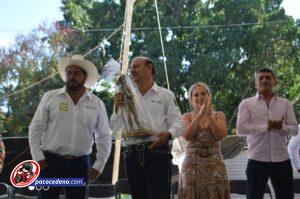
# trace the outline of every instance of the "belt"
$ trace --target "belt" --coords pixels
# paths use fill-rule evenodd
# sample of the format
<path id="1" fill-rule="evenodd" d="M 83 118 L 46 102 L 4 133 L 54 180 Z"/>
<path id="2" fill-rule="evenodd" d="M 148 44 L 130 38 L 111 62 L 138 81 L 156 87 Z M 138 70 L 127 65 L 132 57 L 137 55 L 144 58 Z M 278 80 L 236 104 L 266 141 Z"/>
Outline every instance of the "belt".
<path id="1" fill-rule="evenodd" d="M 143 143 L 128 145 L 126 148 L 126 150 L 133 151 L 143 151 L 149 148 L 150 146 L 153 142 L 145 142 L 147 143 Z M 157 151 L 161 151 L 165 152 L 166 151 L 170 151 L 169 146 L 169 145 L 170 144 L 166 143 L 162 145 L 153 149 L 153 150 Z"/>
<path id="2" fill-rule="evenodd" d="M 146 142 L 148 143 L 133 144 L 126 147 L 127 150 L 142 151 L 148 148 L 149 148 L 149 146 L 154 142 Z"/>
<path id="3" fill-rule="evenodd" d="M 47 151 L 43 151 L 45 155 L 48 155 L 53 156 L 67 160 L 73 160 L 82 158 L 87 156 L 88 155 L 81 156 L 65 155 L 60 154 Z"/>

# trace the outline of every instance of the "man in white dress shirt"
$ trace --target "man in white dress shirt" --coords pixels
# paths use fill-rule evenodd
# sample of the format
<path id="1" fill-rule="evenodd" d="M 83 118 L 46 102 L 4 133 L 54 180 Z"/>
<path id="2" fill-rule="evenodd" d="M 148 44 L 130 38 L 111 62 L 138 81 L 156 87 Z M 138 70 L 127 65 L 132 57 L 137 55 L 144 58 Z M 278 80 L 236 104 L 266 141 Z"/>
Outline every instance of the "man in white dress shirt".
<path id="1" fill-rule="evenodd" d="M 71 58 L 62 58 L 58 65 L 58 70 L 62 78 L 66 83 L 65 87 L 55 90 L 50 91 L 44 94 L 39 105 L 29 128 L 29 142 L 32 156 L 34 160 L 38 161 L 41 168 L 40 178 L 84 178 L 86 182 L 97 179 L 101 173 L 108 158 L 111 150 L 111 137 L 109 133 L 109 125 L 106 110 L 103 102 L 96 96 L 89 92 L 87 88 L 91 87 L 99 78 L 97 69 L 93 63 L 84 59 L 79 55 L 75 55 Z M 67 198 L 85 198 L 86 192 L 86 187 L 66 187 L 66 194 Z M 46 191 L 42 191 L 40 197 L 53 199 L 59 197 L 60 187 L 51 187 Z M 97 148 L 96 160 L 90 169 L 90 162 L 89 155 L 92 151 L 92 145 L 95 140 Z"/>
<path id="2" fill-rule="evenodd" d="M 300 157 L 299 153 L 300 147 L 300 125 L 299 123 L 298 129 L 298 133 L 297 135 L 292 137 L 290 141 L 288 146 L 288 150 L 291 160 L 294 170 L 296 170 L 299 174 L 300 172 Z"/>
<path id="3" fill-rule="evenodd" d="M 136 85 L 136 92 L 140 93 L 141 99 L 147 107 L 150 115 L 154 122 L 158 132 L 153 136 L 146 138 L 136 138 L 128 140 L 123 140 L 122 144 L 126 146 L 125 159 L 126 171 L 129 182 L 131 193 L 133 199 L 166 199 L 170 198 L 171 178 L 171 154 L 168 145 L 168 140 L 175 138 L 180 136 L 183 130 L 183 123 L 182 123 L 180 110 L 176 103 L 174 93 L 171 91 L 159 86 L 154 82 L 155 68 L 153 62 L 148 57 L 135 57 L 130 65 L 132 79 Z M 117 109 L 124 103 L 124 97 L 122 93 L 118 93 L 115 98 L 115 106 Z M 113 114 L 110 122 L 113 123 L 115 119 Z"/>

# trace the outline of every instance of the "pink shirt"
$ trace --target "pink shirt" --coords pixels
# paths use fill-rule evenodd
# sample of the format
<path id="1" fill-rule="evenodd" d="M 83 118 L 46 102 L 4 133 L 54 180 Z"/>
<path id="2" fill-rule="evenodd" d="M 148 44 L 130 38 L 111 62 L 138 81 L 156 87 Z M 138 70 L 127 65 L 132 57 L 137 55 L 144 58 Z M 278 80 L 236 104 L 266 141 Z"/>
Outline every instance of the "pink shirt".
<path id="1" fill-rule="evenodd" d="M 257 95 L 250 98 L 244 99 L 241 103 L 239 107 L 237 122 L 237 134 L 240 136 L 247 136 L 248 152 L 248 159 L 251 159 L 264 162 L 280 162 L 289 159 L 289 155 L 287 149 L 287 135 L 296 135 L 298 130 L 297 123 L 293 108 L 290 102 L 286 99 L 274 95 L 269 104 L 262 95 L 257 94 Z M 268 131 L 267 128 L 268 119 L 275 120 L 281 120 L 283 116 L 284 118 L 282 129 Z"/>

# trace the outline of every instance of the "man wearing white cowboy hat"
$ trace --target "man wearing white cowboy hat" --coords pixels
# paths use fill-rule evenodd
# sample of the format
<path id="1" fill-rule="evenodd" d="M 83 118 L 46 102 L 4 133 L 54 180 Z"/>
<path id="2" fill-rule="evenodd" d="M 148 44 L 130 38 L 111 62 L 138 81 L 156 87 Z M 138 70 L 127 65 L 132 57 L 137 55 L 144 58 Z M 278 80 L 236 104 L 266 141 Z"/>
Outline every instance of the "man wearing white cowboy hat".
<path id="1" fill-rule="evenodd" d="M 45 178 L 83 178 L 88 184 L 88 179 L 95 180 L 100 175 L 109 156 L 111 148 L 111 137 L 109 133 L 109 128 L 107 114 L 104 104 L 98 97 L 91 93 L 87 89 L 97 82 L 99 78 L 97 69 L 93 63 L 85 59 L 79 55 L 75 55 L 71 58 L 63 58 L 59 61 L 58 68 L 60 75 L 67 85 L 59 89 L 50 91 L 44 94 L 39 105 L 29 128 L 29 141 L 31 152 L 33 159 L 39 162 L 41 169 L 40 177 Z M 86 187 L 66 187 L 66 194 L 67 198 L 85 198 L 86 192 Z M 51 187 L 46 191 L 42 191 L 40 197 L 43 198 L 59 198 L 60 187 Z M 90 164 L 89 155 L 92 151 L 92 146 L 95 138 L 97 148 L 96 160 L 90 170 Z"/>

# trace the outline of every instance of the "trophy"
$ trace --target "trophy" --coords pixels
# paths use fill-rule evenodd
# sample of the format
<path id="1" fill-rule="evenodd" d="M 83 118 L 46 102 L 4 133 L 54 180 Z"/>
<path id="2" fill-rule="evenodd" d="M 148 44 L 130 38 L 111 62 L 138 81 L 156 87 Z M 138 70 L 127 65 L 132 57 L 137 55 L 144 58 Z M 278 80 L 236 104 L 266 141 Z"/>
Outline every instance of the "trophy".
<path id="1" fill-rule="evenodd" d="M 141 105 L 133 86 L 131 80 L 128 76 L 128 75 L 123 74 L 118 78 L 116 83 L 119 88 L 119 92 L 123 93 L 124 98 L 124 102 L 121 108 L 120 109 L 120 114 L 122 114 L 123 121 L 125 125 L 124 133 L 123 131 L 123 136 L 124 138 L 135 137 L 146 137 L 152 134 L 150 131 L 150 127 L 149 125 L 144 122 L 146 121 L 141 120 L 143 116 L 142 112 L 143 107 Z"/>
<path id="2" fill-rule="evenodd" d="M 102 75 L 106 79 L 111 79 L 112 74 L 118 75 L 116 80 L 117 92 L 123 93 L 124 99 L 123 105 L 119 107 L 118 110 L 114 109 L 114 114 L 115 120 L 112 121 L 110 125 L 114 133 L 119 134 L 115 137 L 124 138 L 132 138 L 136 137 L 140 138 L 147 137 L 153 134 L 153 130 L 155 127 L 151 117 L 147 110 L 147 108 L 143 102 L 139 93 L 137 93 L 130 77 L 126 74 L 119 74 L 119 72 L 116 72 L 116 69 L 120 68 L 120 64 L 112 59 L 110 59 L 104 69 L 104 73 Z"/>

